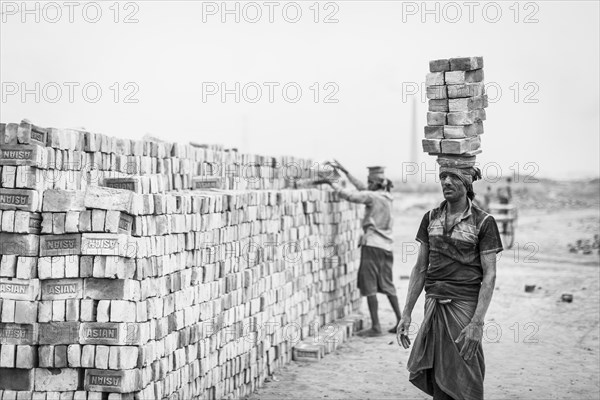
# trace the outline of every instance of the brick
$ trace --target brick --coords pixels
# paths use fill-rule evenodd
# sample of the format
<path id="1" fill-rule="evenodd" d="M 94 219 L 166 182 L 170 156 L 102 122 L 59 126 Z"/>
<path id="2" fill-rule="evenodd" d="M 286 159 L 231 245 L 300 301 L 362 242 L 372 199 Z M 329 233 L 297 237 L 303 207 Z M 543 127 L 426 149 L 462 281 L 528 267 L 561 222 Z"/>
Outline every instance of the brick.
<path id="1" fill-rule="evenodd" d="M 19 279 L 37 279 L 37 257 L 18 256 L 17 260 L 16 273 L 16 277 Z"/>
<path id="2" fill-rule="evenodd" d="M 478 150 L 481 144 L 479 136 L 462 139 L 443 139 L 441 144 L 442 148 L 442 153 L 447 154 L 461 154 L 468 153 L 475 150 Z"/>
<path id="3" fill-rule="evenodd" d="M 37 347 L 29 345 L 17 345 L 16 362 L 15 367 L 18 368 L 31 369 L 37 366 Z"/>
<path id="4" fill-rule="evenodd" d="M 5 210 L 2 214 L 1 223 L 0 221 L 1 230 L 5 232 L 14 232 L 15 212 L 16 211 L 10 210 Z"/>
<path id="5" fill-rule="evenodd" d="M 81 358 L 82 346 L 78 344 L 72 344 L 67 347 L 67 356 L 68 366 L 72 368 L 77 368 L 82 367 L 81 362 Z"/>
<path id="6" fill-rule="evenodd" d="M 110 311 L 110 322 L 136 322 L 136 307 L 134 302 L 127 301 L 121 300 L 111 300 Z"/>
<path id="7" fill-rule="evenodd" d="M 52 278 L 52 257 L 39 257 L 38 259 L 37 266 L 38 272 L 37 270 L 38 278 L 43 280 Z"/>
<path id="8" fill-rule="evenodd" d="M 79 225 L 80 213 L 76 211 L 67 211 L 65 219 L 65 232 L 68 233 L 75 233 L 79 232 Z"/>
<path id="9" fill-rule="evenodd" d="M 139 370 L 135 369 L 131 370 L 112 371 L 106 370 L 90 369 L 85 371 L 84 388 L 89 391 L 96 391 L 122 393 L 128 393 L 141 390 L 141 374 Z"/>
<path id="10" fill-rule="evenodd" d="M 40 301 L 38 304 L 38 322 L 40 323 L 51 322 L 53 319 L 52 310 L 53 306 L 52 305 L 52 301 Z"/>
<path id="11" fill-rule="evenodd" d="M 108 178 L 104 180 L 103 186 L 109 188 L 125 190 L 131 191 L 135 193 L 142 193 L 141 177 L 133 177 L 129 178 Z"/>
<path id="12" fill-rule="evenodd" d="M 486 114 L 485 109 L 476 109 L 476 110 L 448 113 L 448 125 L 456 125 L 454 126 L 463 125 L 470 125 L 482 121 L 486 120 Z"/>
<path id="13" fill-rule="evenodd" d="M 68 345 L 77 343 L 79 339 L 80 322 L 60 322 L 42 323 L 38 324 L 38 332 L 39 330 L 38 339 L 40 345 Z"/>
<path id="14" fill-rule="evenodd" d="M 40 191 L 44 189 L 45 178 L 41 170 L 34 167 L 24 166 L 16 166 L 15 186 L 16 188 L 29 189 Z"/>
<path id="15" fill-rule="evenodd" d="M 448 59 L 440 59 L 438 60 L 433 60 L 429 62 L 430 72 L 442 72 L 449 71 L 450 69 L 450 63 Z"/>
<path id="16" fill-rule="evenodd" d="M 77 390 L 79 381 L 79 370 L 70 368 L 53 369 L 37 368 L 35 370 L 35 381 L 34 386 L 35 390 L 46 391 L 73 391 Z"/>
<path id="17" fill-rule="evenodd" d="M 447 86 L 429 86 L 427 87 L 426 88 L 426 95 L 428 99 L 448 99 Z"/>
<path id="18" fill-rule="evenodd" d="M 448 125 L 444 126 L 444 139 L 458 139 L 470 137 L 475 137 L 478 135 L 483 134 L 483 125 L 481 121 L 480 121 L 473 124 L 464 126 L 452 126 Z"/>
<path id="19" fill-rule="evenodd" d="M 16 178 L 16 167 L 10 166 L 3 166 L 5 167 L 0 167 L 1 171 L 0 172 L 0 186 L 4 188 L 13 190 L 15 188 Z M 17 200 L 8 198 L 10 199 L 7 200 L 11 205 L 13 201 L 19 201 Z M 3 209 L 2 203 L 0 201 L 0 209 Z M 1 196 L 0 200 L 2 200 Z"/>
<path id="20" fill-rule="evenodd" d="M 133 195 L 132 191 L 120 189 L 113 189 L 105 187 L 92 186 L 88 186 L 86 190 L 84 202 L 85 208 L 96 209 L 111 210 L 129 212 L 131 206 Z"/>
<path id="21" fill-rule="evenodd" d="M 85 210 L 84 201 L 85 192 L 78 190 L 48 189 L 44 193 L 42 211 L 47 212 L 56 212 L 81 211 Z"/>
<path id="22" fill-rule="evenodd" d="M 14 321 L 15 323 L 24 324 L 37 323 L 37 311 L 38 303 L 31 301 L 24 301 L 16 300 L 15 303 L 15 314 Z"/>
<path id="23" fill-rule="evenodd" d="M 46 146 L 47 129 L 39 127 L 23 120 L 19 125 L 17 132 L 17 142 L 21 144 L 36 144 L 40 146 Z"/>
<path id="24" fill-rule="evenodd" d="M 46 212 L 42 213 L 42 218 L 40 226 L 41 232 L 43 234 L 52 234 L 53 230 L 53 215 L 54 214 Z"/>
<path id="25" fill-rule="evenodd" d="M 38 347 L 39 365 L 40 367 L 44 367 L 51 368 L 54 366 L 54 346 L 50 345 L 43 345 Z"/>
<path id="26" fill-rule="evenodd" d="M 16 255 L 2 255 L 0 261 L 0 277 L 16 277 L 17 267 L 17 261 L 18 259 Z"/>
<path id="27" fill-rule="evenodd" d="M 95 232 L 104 232 L 105 221 L 106 211 L 104 210 L 92 210 L 92 231 Z"/>
<path id="28" fill-rule="evenodd" d="M 145 343 L 146 339 L 141 328 L 142 324 L 136 323 L 111 323 L 90 322 L 88 323 L 81 323 L 79 331 L 79 342 L 82 344 L 120 345 L 132 345 Z"/>
<path id="29" fill-rule="evenodd" d="M 7 144 L 17 144 L 17 134 L 19 125 L 14 123 L 10 123 L 6 124 L 2 123 L 0 126 L 0 144 L 4 145 Z"/>
<path id="30" fill-rule="evenodd" d="M 309 361 L 311 362 L 318 361 L 323 358 L 324 354 L 322 347 L 317 345 L 312 345 L 301 343 L 293 347 L 293 361 Z"/>
<path id="31" fill-rule="evenodd" d="M 96 346 L 95 359 L 95 368 L 102 369 L 108 369 L 109 355 L 110 348 L 109 346 L 98 345 Z"/>
<path id="32" fill-rule="evenodd" d="M 40 213 L 37 213 L 25 211 L 20 211 L 15 211 L 14 232 L 17 233 L 26 233 L 37 234 L 41 233 L 42 218 Z"/>
<path id="33" fill-rule="evenodd" d="M 66 304 L 66 320 L 69 321 L 77 321 L 79 320 L 80 308 L 80 300 L 76 299 L 65 300 Z"/>
<path id="34" fill-rule="evenodd" d="M 0 298 L 4 299 L 23 300 L 34 301 L 40 299 L 40 282 L 36 279 L 32 279 L 24 280 L 18 279 L 0 278 Z"/>
<path id="35" fill-rule="evenodd" d="M 53 214 L 52 227 L 52 233 L 55 234 L 64 234 L 65 232 L 65 223 L 66 213 L 55 213 Z"/>
<path id="36" fill-rule="evenodd" d="M 83 298 L 83 279 L 53 279 L 41 281 L 41 296 L 43 300 L 55 300 L 78 299 Z"/>
<path id="37" fill-rule="evenodd" d="M 54 351 L 54 367 L 57 368 L 63 368 L 67 367 L 67 346 L 63 345 L 56 345 Z"/>
<path id="38" fill-rule="evenodd" d="M 484 108 L 488 107 L 488 100 L 487 95 L 483 95 L 478 97 L 468 98 L 449 99 L 448 102 L 450 112 L 457 112 L 466 111 Z"/>
<path id="39" fill-rule="evenodd" d="M 53 256 L 51 259 L 51 274 L 52 278 L 60 279 L 65 277 L 65 257 L 61 256 Z"/>
<path id="40" fill-rule="evenodd" d="M 94 257 L 92 256 L 81 256 L 80 259 L 80 267 L 79 276 L 83 278 L 87 277 L 91 277 L 93 273 L 93 267 Z"/>
<path id="41" fill-rule="evenodd" d="M 426 76 L 426 86 L 438 86 L 445 85 L 445 83 L 444 72 L 431 72 L 433 73 L 428 73 Z"/>
<path id="42" fill-rule="evenodd" d="M 31 345 L 37 342 L 37 332 L 34 324 L 0 323 L 0 343 L 4 344 L 23 345 Z"/>
<path id="43" fill-rule="evenodd" d="M 94 368 L 95 356 L 95 350 L 96 346 L 92 345 L 83 345 L 82 347 L 81 362 L 81 367 L 84 368 Z"/>
<path id="44" fill-rule="evenodd" d="M 128 237 L 122 234 L 96 233 L 82 233 L 81 254 L 86 255 L 103 255 L 126 256 L 132 257 L 136 254 L 131 254 L 131 249 L 129 248 Z"/>
<path id="45" fill-rule="evenodd" d="M 465 71 L 453 71 L 445 72 L 445 81 L 447 85 L 479 82 L 483 82 L 484 76 L 483 69 L 475 69 L 477 70 Z"/>
<path id="46" fill-rule="evenodd" d="M 447 113 L 441 112 L 427 112 L 427 125 L 430 126 L 441 126 L 445 125 L 447 121 L 446 120 Z"/>
<path id="47" fill-rule="evenodd" d="M 478 82 L 476 83 L 469 83 L 453 85 L 447 85 L 447 92 L 449 99 L 460 98 L 467 98 L 481 96 L 485 94 L 485 91 L 483 82 Z"/>
<path id="48" fill-rule="evenodd" d="M 443 139 L 443 135 L 444 127 L 442 126 L 426 126 L 424 127 L 425 137 L 427 139 Z"/>
<path id="49" fill-rule="evenodd" d="M 76 255 L 70 255 L 64 257 L 65 269 L 65 277 L 68 278 L 75 278 L 79 277 L 79 267 L 80 257 Z"/>
<path id="50" fill-rule="evenodd" d="M 5 390 L 11 390 L 24 391 L 33 390 L 34 386 L 34 382 L 35 370 L 33 369 L 29 370 L 25 369 L 12 369 L 0 368 L 0 389 Z"/>
<path id="51" fill-rule="evenodd" d="M 441 151 L 441 140 L 437 139 L 422 139 L 422 141 L 423 151 L 429 153 L 440 153 Z"/>
<path id="52" fill-rule="evenodd" d="M 64 235 L 42 235 L 40 238 L 40 256 L 77 255 L 81 253 L 81 234 L 66 234 Z"/>
<path id="53" fill-rule="evenodd" d="M 483 69 L 483 57 L 463 57 L 459 58 L 452 58 L 449 60 L 450 64 L 450 70 L 455 71 L 467 71 L 479 69 Z"/>
<path id="54" fill-rule="evenodd" d="M 211 177 L 204 176 L 200 177 L 196 177 L 192 178 L 192 188 L 197 190 L 206 189 L 217 189 L 222 187 L 223 183 L 222 179 L 217 177 Z"/>
<path id="55" fill-rule="evenodd" d="M 16 359 L 16 345 L 2 344 L 0 347 L 0 368 L 14 368 Z"/>
<path id="56" fill-rule="evenodd" d="M 109 369 L 113 369 L 117 370 L 122 369 L 131 369 L 136 368 L 137 364 L 138 356 L 138 348 L 133 346 L 110 346 L 109 363 Z"/>
<path id="57" fill-rule="evenodd" d="M 84 232 L 89 232 L 92 230 L 91 219 L 91 210 L 85 210 L 80 212 L 79 217 L 79 231 Z"/>
<path id="58" fill-rule="evenodd" d="M 84 281 L 84 288 L 83 297 L 86 298 L 98 300 L 141 300 L 140 295 L 140 289 L 139 282 L 131 280 L 115 279 L 104 279 L 86 278 Z"/>
<path id="59" fill-rule="evenodd" d="M 66 312 L 66 308 L 65 301 L 63 300 L 53 300 L 52 303 L 52 321 L 60 322 L 65 321 Z"/>
<path id="60" fill-rule="evenodd" d="M 81 300 L 80 305 L 80 320 L 83 322 L 91 322 L 96 320 L 96 309 L 94 300 Z"/>
<path id="61" fill-rule="evenodd" d="M 14 145 L 0 144 L 0 165 L 21 166 L 26 166 L 45 167 L 45 152 L 42 146 L 34 145 Z"/>
<path id="62" fill-rule="evenodd" d="M 0 233 L 0 254 L 6 255 L 37 256 L 39 252 L 39 236 L 35 235 L 30 235 L 7 233 Z"/>
<path id="63" fill-rule="evenodd" d="M 110 301 L 108 300 L 100 300 L 97 305 L 96 312 L 96 320 L 99 322 L 108 322 L 110 318 L 109 319 L 110 311 Z"/>

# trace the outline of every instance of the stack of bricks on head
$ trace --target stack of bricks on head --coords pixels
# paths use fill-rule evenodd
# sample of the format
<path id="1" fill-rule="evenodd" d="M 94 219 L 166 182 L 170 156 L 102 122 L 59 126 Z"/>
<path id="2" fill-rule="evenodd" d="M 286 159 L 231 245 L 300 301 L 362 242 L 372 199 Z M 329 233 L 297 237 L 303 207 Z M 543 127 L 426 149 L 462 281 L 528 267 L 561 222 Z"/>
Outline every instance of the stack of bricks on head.
<path id="1" fill-rule="evenodd" d="M 481 141 L 480 136 L 483 132 L 483 121 L 487 119 L 485 109 L 489 104 L 484 90 L 483 57 L 465 57 L 430 61 L 430 72 L 426 77 L 426 89 L 429 102 L 427 117 L 427 125 L 424 129 L 425 137 L 422 142 L 424 152 L 438 156 L 439 165 L 470 166 L 475 165 L 475 155 L 481 153 Z"/>
<path id="2" fill-rule="evenodd" d="M 340 200 L 332 190 L 297 187 L 311 172 L 310 160 L 244 154 L 217 146 L 172 144 L 155 140 L 126 140 L 78 130 L 43 128 L 25 121 L 0 125 L 0 222 L 0 399 L 84 399 L 239 398 L 253 392 L 278 368 L 292 359 L 295 343 L 318 335 L 320 329 L 340 318 L 349 324 L 360 300 L 355 281 L 359 255 L 360 207 Z M 346 333 L 331 333 L 331 341 Z M 285 168 L 296 171 L 295 180 Z"/>

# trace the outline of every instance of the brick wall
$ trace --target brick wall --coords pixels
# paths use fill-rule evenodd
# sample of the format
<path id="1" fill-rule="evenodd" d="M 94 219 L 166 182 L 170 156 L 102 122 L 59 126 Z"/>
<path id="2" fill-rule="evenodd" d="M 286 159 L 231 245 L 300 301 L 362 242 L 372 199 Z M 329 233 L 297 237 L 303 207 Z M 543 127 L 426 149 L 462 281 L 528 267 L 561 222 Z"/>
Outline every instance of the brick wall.
<path id="1" fill-rule="evenodd" d="M 153 141 L 132 141 L 79 131 L 41 128 L 26 122 L 0 125 L 0 221 L 0 399 L 34 399 L 205 398 L 242 397 L 261 385 L 269 374 L 291 359 L 292 347 L 324 325 L 354 312 L 360 299 L 355 282 L 359 256 L 357 248 L 361 208 L 339 200 L 332 191 L 296 187 L 314 177 L 314 162 L 296 158 L 253 156 L 214 146 L 183 145 Z"/>

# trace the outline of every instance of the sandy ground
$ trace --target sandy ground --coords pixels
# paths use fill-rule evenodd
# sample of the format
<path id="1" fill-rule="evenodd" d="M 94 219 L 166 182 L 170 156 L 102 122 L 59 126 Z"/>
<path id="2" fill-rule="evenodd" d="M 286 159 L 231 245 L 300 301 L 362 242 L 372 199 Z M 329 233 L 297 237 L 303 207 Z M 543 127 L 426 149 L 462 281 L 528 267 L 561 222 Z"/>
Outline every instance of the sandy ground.
<path id="1" fill-rule="evenodd" d="M 549 212 L 521 210 L 515 247 L 503 253 L 498 262 L 498 274 L 495 294 L 488 312 L 484 343 L 486 366 L 485 392 L 487 399 L 600 399 L 600 360 L 599 337 L 600 303 L 599 289 L 600 274 L 598 250 L 592 255 L 568 254 L 567 244 L 583 238 L 590 238 L 599 231 L 600 216 L 596 208 Z M 406 366 L 410 351 L 399 348 L 394 335 L 388 334 L 382 337 L 365 339 L 354 337 L 317 363 L 293 362 L 283 368 L 249 399 L 419 399 L 430 398 L 409 383 Z M 397 200 L 395 226 L 396 237 L 395 264 L 395 278 L 402 306 L 406 295 L 409 274 L 415 259 L 412 244 L 421 217 L 435 199 L 417 200 L 405 198 Z M 379 295 L 380 315 L 384 328 L 394 325 L 394 317 L 386 297 Z M 423 295 L 413 312 L 413 322 L 421 323 L 423 312 Z M 573 303 L 565 303 L 560 300 L 562 293 L 573 293 Z M 532 294 L 524 291 L 524 284 L 534 284 L 538 287 Z M 360 312 L 368 315 L 365 301 Z"/>

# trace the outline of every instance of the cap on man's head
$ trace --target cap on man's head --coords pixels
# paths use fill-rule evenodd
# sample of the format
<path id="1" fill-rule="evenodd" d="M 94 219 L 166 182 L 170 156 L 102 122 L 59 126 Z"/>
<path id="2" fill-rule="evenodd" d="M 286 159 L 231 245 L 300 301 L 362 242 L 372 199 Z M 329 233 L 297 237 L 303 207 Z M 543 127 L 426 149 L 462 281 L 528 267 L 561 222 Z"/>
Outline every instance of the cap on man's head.
<path id="1" fill-rule="evenodd" d="M 367 167 L 369 171 L 368 177 L 372 178 L 377 178 L 384 179 L 385 177 L 384 173 L 385 167 L 381 166 L 374 166 L 370 167 Z"/>

